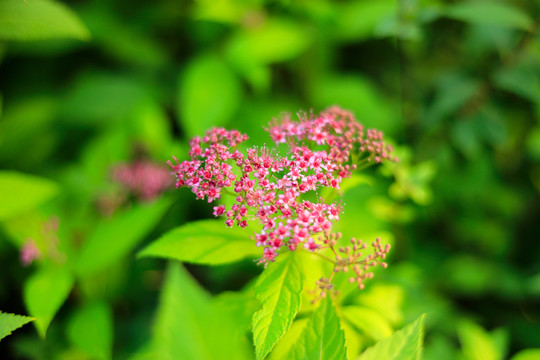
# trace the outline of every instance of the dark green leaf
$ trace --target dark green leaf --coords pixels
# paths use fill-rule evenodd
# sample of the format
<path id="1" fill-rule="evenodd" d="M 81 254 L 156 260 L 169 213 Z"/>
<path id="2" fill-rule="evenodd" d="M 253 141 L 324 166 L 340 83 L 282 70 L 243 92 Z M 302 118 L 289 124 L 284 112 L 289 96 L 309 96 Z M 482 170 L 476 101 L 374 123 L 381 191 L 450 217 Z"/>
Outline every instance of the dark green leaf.
<path id="1" fill-rule="evenodd" d="M 533 23 L 532 19 L 525 13 L 510 4 L 499 1 L 481 1 L 477 2 L 464 2 L 458 3 L 448 6 L 445 13 L 447 17 L 467 22 L 478 24 L 488 24 L 523 30 L 530 30 Z"/>

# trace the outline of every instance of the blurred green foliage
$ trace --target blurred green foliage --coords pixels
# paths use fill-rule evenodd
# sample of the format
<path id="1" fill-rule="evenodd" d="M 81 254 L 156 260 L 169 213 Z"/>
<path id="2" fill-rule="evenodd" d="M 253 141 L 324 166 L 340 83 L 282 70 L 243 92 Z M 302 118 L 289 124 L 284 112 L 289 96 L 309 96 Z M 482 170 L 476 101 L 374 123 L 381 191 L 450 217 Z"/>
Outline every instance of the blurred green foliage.
<path id="1" fill-rule="evenodd" d="M 0 264 L 0 311 L 31 315 L 38 332 L 28 325 L 0 342 L 0 353 L 15 359 L 171 359 L 183 354 L 192 359 L 217 358 L 225 351 L 237 358 L 253 358 L 254 352 L 248 333 L 252 314 L 260 308 L 253 294 L 254 279 L 263 270 L 250 260 L 214 267 L 200 265 L 201 253 L 169 255 L 194 264 L 183 266 L 150 258 L 136 258 L 135 254 L 170 229 L 210 216 L 210 206 L 194 200 L 187 190 L 169 191 L 153 202 L 144 202 L 112 181 L 111 170 L 118 163 L 148 160 L 163 164 L 173 155 L 185 159 L 190 136 L 203 134 L 209 126 L 224 126 L 248 133 L 252 146 L 272 143 L 262 128 L 281 113 L 312 109 L 316 112 L 334 104 L 350 109 L 365 126 L 381 128 L 394 141 L 401 162 L 366 171 L 343 186 L 345 212 L 337 226 L 344 236 L 371 239 L 379 236 L 393 245 L 389 268 L 380 272 L 362 293 L 347 287 L 341 295 L 342 326 L 350 358 L 426 313 L 425 360 L 540 359 L 540 227 L 540 5 L 539 1 L 347 0 L 206 0 L 106 1 L 0 0 Z M 295 345 L 308 321 L 309 299 L 304 299 L 297 318 L 269 358 L 284 358 L 289 351 L 306 352 L 310 348 Z M 41 256 L 29 267 L 22 266 L 18 255 L 28 244 L 32 238 Z M 314 285 L 318 260 L 302 259 L 307 286 Z M 2 314 L 0 327 L 8 333 L 31 319 L 26 317 L 10 325 Z M 189 241 L 205 237 L 205 230 L 182 228 Z M 311 317 L 323 329 L 336 315 Z M 253 254 L 239 242 L 239 259 Z M 58 219 L 54 235 L 47 225 Z M 306 337 L 301 345 L 318 340 Z M 155 252 L 170 252 L 166 246 Z"/>

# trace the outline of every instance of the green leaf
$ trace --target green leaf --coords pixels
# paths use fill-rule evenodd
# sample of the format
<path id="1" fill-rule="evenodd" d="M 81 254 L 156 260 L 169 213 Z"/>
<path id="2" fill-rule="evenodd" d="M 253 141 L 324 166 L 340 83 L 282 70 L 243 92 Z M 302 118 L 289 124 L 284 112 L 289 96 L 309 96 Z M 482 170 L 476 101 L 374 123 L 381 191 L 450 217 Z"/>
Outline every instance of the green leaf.
<path id="1" fill-rule="evenodd" d="M 24 301 L 30 315 L 36 319 L 35 324 L 41 337 L 44 338 L 48 327 L 54 316 L 67 298 L 72 288 L 74 282 L 73 275 L 65 268 L 49 267 L 41 269 L 29 278 L 24 285 L 23 294 Z"/>
<path id="2" fill-rule="evenodd" d="M 526 349 L 521 351 L 512 357 L 511 360 L 536 360 L 540 359 L 540 348 L 537 348 L 533 349 Z"/>
<path id="3" fill-rule="evenodd" d="M 345 109 L 351 110 L 357 119 L 367 127 L 375 127 L 389 134 L 397 132 L 404 125 L 396 119 L 398 119 L 397 112 L 398 107 L 394 104 L 382 96 L 382 92 L 376 85 L 365 78 L 357 75 L 347 75 L 331 74 L 326 76 L 317 77 L 310 88 L 310 99 L 316 107 L 325 108 L 334 104 L 338 104 Z"/>
<path id="4" fill-rule="evenodd" d="M 55 38 L 73 38 L 83 40 L 87 40 L 91 37 L 88 30 L 74 12 L 61 3 L 49 0 L 29 0 L 25 1 L 15 0 L 0 0 L 0 40 L 35 40 Z"/>
<path id="5" fill-rule="evenodd" d="M 308 324 L 309 318 L 304 318 L 300 319 L 296 319 L 292 324 L 285 336 L 283 336 L 270 353 L 267 360 L 278 360 L 287 359 L 287 357 L 296 344 L 298 340 L 302 334 L 307 324 Z"/>
<path id="6" fill-rule="evenodd" d="M 155 325 L 153 339 L 160 359 L 173 359 L 180 354 L 187 359 L 211 359 L 204 327 L 205 312 L 209 309 L 210 298 L 208 294 L 202 290 L 192 277 L 177 263 L 170 263 L 163 287 Z"/>
<path id="7" fill-rule="evenodd" d="M 222 126 L 229 122 L 240 106 L 242 95 L 241 85 L 237 77 L 221 59 L 213 56 L 202 56 L 194 59 L 185 69 L 180 80 L 177 108 L 180 115 L 181 125 L 186 131 L 189 136 L 202 135 L 212 126 Z"/>
<path id="8" fill-rule="evenodd" d="M 388 1 L 380 0 L 378 1 L 360 1 L 341 3 L 336 7 L 338 11 L 335 32 L 338 37 L 348 40 L 361 40 L 372 36 L 377 25 L 386 20 L 396 17 L 399 9 L 398 3 L 394 1 Z"/>
<path id="9" fill-rule="evenodd" d="M 94 232 L 84 244 L 79 257 L 75 265 L 75 271 L 78 276 L 83 277 L 94 274 L 106 268 L 128 254 L 161 219 L 164 214 L 171 204 L 170 200 L 165 197 L 150 204 L 144 204 L 136 205 L 130 209 L 98 224 Z"/>
<path id="10" fill-rule="evenodd" d="M 468 360 L 494 360 L 503 359 L 489 333 L 479 326 L 469 321 L 464 321 L 458 324 L 457 332 L 461 344 L 464 357 Z"/>
<path id="11" fill-rule="evenodd" d="M 202 221 L 191 222 L 176 228 L 170 231 L 142 250 L 138 255 L 140 257 L 162 257 L 169 258 L 191 263 L 207 265 L 219 265 L 238 261 L 247 257 L 252 257 L 261 256 L 263 250 L 257 247 L 252 239 L 249 239 L 247 231 L 239 228 L 227 228 L 223 222 L 219 220 L 200 220 Z"/>
<path id="12" fill-rule="evenodd" d="M 68 338 L 74 346 L 84 351 L 96 359 L 111 359 L 113 332 L 113 321 L 111 311 L 107 304 L 101 302 L 97 302 L 77 309 L 69 321 L 67 327 Z"/>
<path id="13" fill-rule="evenodd" d="M 251 353 L 245 336 L 239 330 L 243 332 L 230 315 L 220 304 L 214 308 L 210 297 L 178 263 L 171 263 L 168 270 L 161 297 L 153 337 L 154 358 L 158 359 L 171 360 L 180 358 L 201 360 L 214 359 L 222 359 L 225 353 L 230 359 L 249 359 Z"/>
<path id="14" fill-rule="evenodd" d="M 378 360 L 382 359 L 389 360 L 417 360 L 421 359 L 423 344 L 423 336 L 424 330 L 423 325 L 424 315 L 423 315 L 411 324 L 396 332 L 390 337 L 382 340 L 362 353 L 358 360 Z"/>
<path id="15" fill-rule="evenodd" d="M 343 331 L 334 305 L 329 297 L 326 297 L 312 315 L 297 344 L 293 351 L 289 357 L 293 359 L 328 360 L 347 359 L 346 353 L 345 336 Z"/>
<path id="16" fill-rule="evenodd" d="M 385 317 L 391 324 L 395 325 L 400 324 L 403 320 L 403 315 L 402 306 L 404 301 L 405 295 L 403 288 L 400 286 L 378 282 L 356 296 L 355 301 L 358 304 L 378 311 L 378 313 Z"/>
<path id="17" fill-rule="evenodd" d="M 304 28 L 297 23 L 292 22 L 281 19 L 269 19 L 259 26 L 248 29 L 239 33 L 231 39 L 227 49 L 229 58 L 240 68 L 248 64 L 268 64 L 286 61 L 294 59 L 306 50 L 309 46 L 312 40 L 311 34 Z"/>
<path id="18" fill-rule="evenodd" d="M 513 93 L 534 103 L 540 103 L 540 76 L 538 72 L 538 67 L 535 63 L 531 64 L 523 63 L 519 63 L 514 66 L 500 68 L 494 75 L 494 81 L 497 86 L 502 89 Z"/>
<path id="19" fill-rule="evenodd" d="M 262 304 L 262 309 L 253 315 L 253 336 L 256 352 L 256 358 L 260 360 L 265 358 L 279 340 L 289 328 L 295 317 L 301 305 L 301 294 L 304 282 L 304 275 L 295 254 L 291 253 L 287 255 L 281 255 L 277 263 L 271 263 L 260 277 L 256 286 L 256 291 L 257 297 Z"/>
<path id="20" fill-rule="evenodd" d="M 8 313 L 4 313 L 0 311 L 0 340 L 9 335 L 15 330 L 21 327 L 31 321 L 35 320 L 33 318 L 21 315 L 17 315 Z"/>
<path id="21" fill-rule="evenodd" d="M 10 171 L 0 171 L 0 221 L 17 216 L 35 208 L 52 198 L 59 192 L 58 186 L 53 182 L 47 179 L 21 173 Z"/>
<path id="22" fill-rule="evenodd" d="M 354 326 L 375 340 L 379 340 L 383 338 L 391 336 L 393 332 L 393 330 L 389 323 L 379 312 L 365 307 L 357 306 L 348 306 L 343 309 L 343 317 L 347 320 Z"/>
<path id="23" fill-rule="evenodd" d="M 447 7 L 445 14 L 448 17 L 458 20 L 475 24 L 483 24 L 496 25 L 502 27 L 519 29 L 529 31 L 534 23 L 530 17 L 519 9 L 507 3 L 496 1 L 481 1 L 479 2 L 467 2 L 457 3 Z"/>

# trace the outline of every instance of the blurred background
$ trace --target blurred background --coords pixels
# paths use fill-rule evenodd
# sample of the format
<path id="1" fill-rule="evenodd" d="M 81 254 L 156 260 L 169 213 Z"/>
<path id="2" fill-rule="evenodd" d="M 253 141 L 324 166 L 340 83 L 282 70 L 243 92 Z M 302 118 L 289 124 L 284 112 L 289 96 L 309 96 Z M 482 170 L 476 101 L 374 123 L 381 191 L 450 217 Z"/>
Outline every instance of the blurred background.
<path id="1" fill-rule="evenodd" d="M 195 200 L 187 189 L 174 191 L 165 162 L 174 155 L 185 160 L 190 136 L 201 135 L 211 126 L 235 128 L 250 135 L 250 145 L 272 144 L 263 127 L 284 112 L 320 111 L 334 104 L 352 111 L 364 126 L 380 128 L 396 146 L 400 163 L 369 169 L 344 196 L 346 208 L 338 229 L 348 236 L 380 236 L 394 244 L 389 266 L 357 297 L 364 305 L 379 309 L 384 319 L 396 330 L 427 312 L 425 359 L 506 359 L 523 349 L 540 347 L 540 2 L 532 0 L 483 1 L 391 0 L 238 0 L 72 1 L 61 3 L 47 0 L 0 0 L 0 265 L 0 310 L 28 315 L 38 294 L 49 297 L 47 290 L 36 290 L 36 272 L 46 287 L 66 294 L 49 306 L 59 309 L 43 341 L 34 327 L 28 325 L 0 343 L 1 358 L 30 359 L 133 359 L 150 336 L 166 262 L 135 258 L 135 252 L 166 231 L 187 221 L 210 217 L 210 205 Z M 239 290 L 262 270 L 249 260 L 237 264 L 217 267 L 188 266 L 190 273 L 213 295 Z M 84 319 L 98 319 L 99 334 L 89 335 Z M 367 329 L 364 346 L 378 338 Z"/>

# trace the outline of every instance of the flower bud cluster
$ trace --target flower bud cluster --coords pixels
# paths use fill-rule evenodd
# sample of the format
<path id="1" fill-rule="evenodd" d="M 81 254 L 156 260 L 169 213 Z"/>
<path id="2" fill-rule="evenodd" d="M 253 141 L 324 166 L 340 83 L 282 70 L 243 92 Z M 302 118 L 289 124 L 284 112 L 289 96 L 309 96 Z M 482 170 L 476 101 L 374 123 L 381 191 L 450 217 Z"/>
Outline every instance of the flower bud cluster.
<path id="1" fill-rule="evenodd" d="M 328 278 L 321 278 L 315 283 L 320 292 L 319 295 L 322 299 L 327 296 L 329 291 L 333 290 L 332 278 L 336 273 L 343 272 L 345 273 L 352 272 L 353 276 L 349 277 L 349 283 L 356 283 L 360 290 L 364 289 L 365 285 L 365 280 L 373 278 L 374 274 L 371 269 L 378 265 L 383 268 L 387 268 L 387 263 L 383 261 L 390 250 L 390 244 L 383 245 L 379 237 L 371 245 L 374 252 L 368 255 L 363 255 L 368 246 L 361 240 L 355 238 L 351 238 L 349 246 L 339 248 L 338 251 L 341 255 L 336 253 L 334 262 L 333 274 Z"/>
<path id="2" fill-rule="evenodd" d="M 254 235 L 257 246 L 264 247 L 261 263 L 273 262 L 282 246 L 294 250 L 301 246 L 310 251 L 334 245 L 339 237 L 331 232 L 333 223 L 338 220 L 343 208 L 339 202 L 327 204 L 320 199 L 316 202 L 301 199 L 303 194 L 315 191 L 321 187 L 339 188 L 343 179 L 350 176 L 356 165 L 352 163 L 351 152 L 368 153 L 373 160 L 390 159 L 391 148 L 382 141 L 382 134 L 374 130 L 368 130 L 365 137 L 363 128 L 349 113 L 337 108 L 331 108 L 317 117 L 302 117 L 299 122 L 293 122 L 287 117 L 280 123 L 274 122 L 268 130 L 275 143 L 289 143 L 289 153 L 283 157 L 278 156 L 275 150 L 254 147 L 247 150 L 245 154 L 237 149 L 237 145 L 248 139 L 246 135 L 235 130 L 229 131 L 222 128 L 213 128 L 202 138 L 197 137 L 191 140 L 190 160 L 180 162 L 174 157 L 175 163 L 169 162 L 177 178 L 176 187 L 186 186 L 200 199 L 206 199 L 209 203 L 220 198 L 225 192 L 234 196 L 235 200 L 230 208 L 220 205 L 214 207 L 214 216 L 225 216 L 227 227 L 238 226 L 245 228 L 250 220 L 258 221 L 263 229 Z"/>

